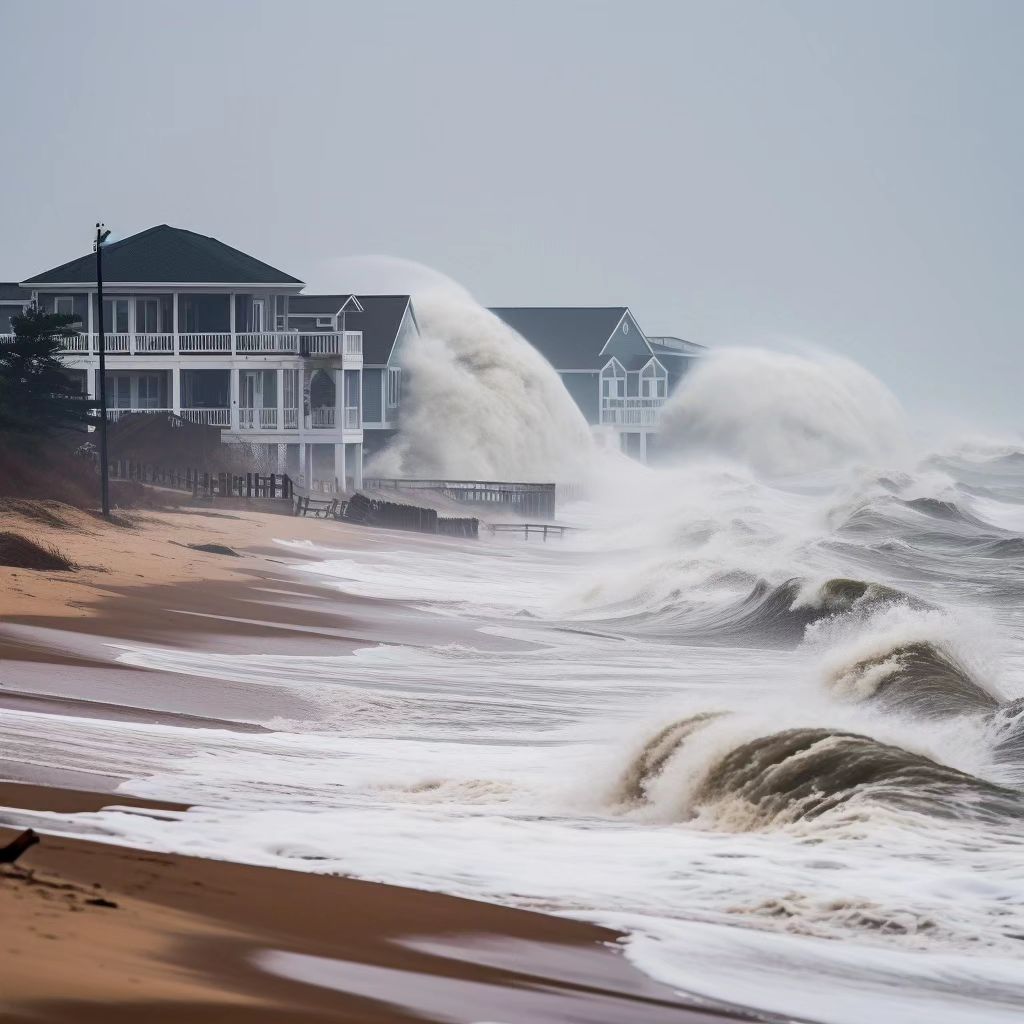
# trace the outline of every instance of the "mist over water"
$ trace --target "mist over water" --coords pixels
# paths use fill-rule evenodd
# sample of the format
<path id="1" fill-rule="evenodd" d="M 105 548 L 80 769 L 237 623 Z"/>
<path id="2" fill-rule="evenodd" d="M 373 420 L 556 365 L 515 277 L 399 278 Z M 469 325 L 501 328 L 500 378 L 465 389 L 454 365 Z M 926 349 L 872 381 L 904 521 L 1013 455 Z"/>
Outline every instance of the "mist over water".
<path id="1" fill-rule="evenodd" d="M 1000 441 L 915 449 L 897 401 L 860 367 L 830 356 L 738 351 L 708 359 L 672 398 L 664 426 L 674 462 L 650 469 L 593 444 L 557 378 L 513 333 L 464 299 L 446 296 L 423 314 L 424 343 L 411 357 L 411 407 L 394 451 L 396 471 L 443 475 L 579 477 L 590 472 L 591 498 L 561 508 L 562 520 L 583 528 L 555 544 L 403 537 L 369 547 L 347 537 L 336 549 L 302 548 L 304 572 L 345 595 L 403 602 L 429 621 L 467 626 L 459 643 L 386 643 L 326 657 L 129 648 L 119 654 L 125 663 L 291 693 L 303 711 L 252 736 L 121 723 L 73 722 L 19 712 L 0 715 L 0 739 L 12 753 L 74 770 L 128 771 L 126 791 L 195 805 L 161 820 L 111 811 L 70 821 L 115 841 L 389 881 L 603 921 L 630 934 L 625 954 L 651 975 L 687 990 L 830 1024 L 970 1024 L 1019 1020 L 1024 995 L 1024 451 Z"/>

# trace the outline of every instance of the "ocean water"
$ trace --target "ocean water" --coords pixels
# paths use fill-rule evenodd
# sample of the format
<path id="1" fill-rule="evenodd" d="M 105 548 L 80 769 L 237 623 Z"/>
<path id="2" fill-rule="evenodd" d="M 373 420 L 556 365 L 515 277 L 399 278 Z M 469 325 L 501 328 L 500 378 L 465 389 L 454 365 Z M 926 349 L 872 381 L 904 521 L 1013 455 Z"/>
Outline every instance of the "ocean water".
<path id="1" fill-rule="evenodd" d="M 53 831 L 85 830 L 113 842 L 398 883 L 597 921 L 625 931 L 624 954 L 649 975 L 690 992 L 828 1024 L 968 1024 L 1021 1020 L 1024 1004 L 1024 450 L 987 440 L 933 450 L 908 438 L 897 406 L 870 438 L 843 403 L 865 401 L 863 381 L 830 364 L 833 398 L 799 410 L 786 387 L 743 417 L 713 399 L 722 381 L 696 382 L 681 397 L 679 457 L 673 467 L 644 468 L 609 455 L 590 480 L 590 498 L 565 507 L 560 517 L 582 529 L 547 544 L 484 535 L 478 543 L 394 534 L 394 547 L 361 548 L 349 533 L 333 548 L 304 547 L 295 571 L 340 594 L 395 600 L 470 627 L 465 644 L 373 644 L 332 656 L 230 655 L 122 645 L 116 656 L 125 663 L 295 694 L 302 717 L 273 720 L 268 734 L 244 734 L 0 712 L 0 743 L 27 763 L 126 774 L 128 794 L 195 803 L 189 812 L 153 817 L 121 810 L 37 821 Z M 797 460 L 779 459 L 778 445 L 798 449 L 813 434 Z"/>

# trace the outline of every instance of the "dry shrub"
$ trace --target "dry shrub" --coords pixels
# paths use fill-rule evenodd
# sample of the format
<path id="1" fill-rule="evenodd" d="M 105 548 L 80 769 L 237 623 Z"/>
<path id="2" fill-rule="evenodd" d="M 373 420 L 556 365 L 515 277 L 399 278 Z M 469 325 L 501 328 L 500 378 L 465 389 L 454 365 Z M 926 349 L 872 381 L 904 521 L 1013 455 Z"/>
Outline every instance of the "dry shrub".
<path id="1" fill-rule="evenodd" d="M 75 571 L 79 566 L 53 545 L 40 543 L 22 535 L 11 531 L 0 531 L 0 565 L 14 568 L 53 571 Z"/>

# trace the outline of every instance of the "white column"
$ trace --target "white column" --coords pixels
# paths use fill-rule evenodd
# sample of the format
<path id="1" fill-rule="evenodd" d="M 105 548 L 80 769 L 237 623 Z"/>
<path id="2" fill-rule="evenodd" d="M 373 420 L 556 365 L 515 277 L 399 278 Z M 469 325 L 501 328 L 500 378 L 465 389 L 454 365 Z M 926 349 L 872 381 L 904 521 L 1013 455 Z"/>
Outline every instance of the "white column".
<path id="1" fill-rule="evenodd" d="M 354 454 L 355 452 L 353 469 L 354 487 L 357 489 L 361 489 L 363 485 L 363 444 L 360 443 L 353 446 Z"/>
<path id="2" fill-rule="evenodd" d="M 335 385 L 335 429 L 339 432 L 343 431 L 345 422 L 345 411 L 344 370 L 339 368 L 334 371 Z"/>
<path id="3" fill-rule="evenodd" d="M 180 367 L 171 367 L 171 378 L 172 390 L 171 401 L 173 414 L 180 415 L 181 409 L 181 371 Z"/>
<path id="4" fill-rule="evenodd" d="M 231 349 L 232 355 L 236 354 L 236 301 L 235 292 L 229 293 L 229 328 L 231 336 Z"/>
<path id="5" fill-rule="evenodd" d="M 86 369 L 86 387 L 89 400 L 96 400 L 98 389 L 98 369 Z"/>
<path id="6" fill-rule="evenodd" d="M 347 491 L 346 474 L 346 456 L 344 443 L 336 443 L 334 446 L 334 473 L 338 482 L 338 486 L 341 491 Z"/>
<path id="7" fill-rule="evenodd" d="M 239 370 L 233 367 L 229 370 L 230 388 L 230 428 L 233 433 L 239 431 L 239 397 L 240 393 L 239 380 Z"/>
<path id="8" fill-rule="evenodd" d="M 175 356 L 179 355 L 179 312 L 178 308 L 179 302 L 179 297 L 177 291 L 172 294 L 172 331 L 174 336 L 173 341 L 173 349 Z"/>
<path id="9" fill-rule="evenodd" d="M 284 390 L 283 386 L 284 378 L 284 371 L 280 369 L 276 370 L 277 425 L 278 430 L 284 430 Z"/>
<path id="10" fill-rule="evenodd" d="M 313 449 L 314 445 L 311 443 L 300 443 L 300 463 L 302 470 L 304 485 L 309 490 L 313 485 Z"/>

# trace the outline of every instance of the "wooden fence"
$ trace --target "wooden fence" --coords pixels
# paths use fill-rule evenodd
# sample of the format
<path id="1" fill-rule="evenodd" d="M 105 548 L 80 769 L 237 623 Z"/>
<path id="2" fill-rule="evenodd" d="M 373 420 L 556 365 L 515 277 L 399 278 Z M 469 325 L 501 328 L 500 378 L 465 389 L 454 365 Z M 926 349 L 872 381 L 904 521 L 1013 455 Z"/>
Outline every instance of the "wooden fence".
<path id="1" fill-rule="evenodd" d="M 272 474 L 264 475 L 256 473 L 236 474 L 223 471 L 211 472 L 195 468 L 174 469 L 123 459 L 115 459 L 110 462 L 110 475 L 112 479 L 133 480 L 173 489 L 191 492 L 194 497 L 212 497 L 277 498 L 289 500 L 294 496 L 294 484 L 287 474 Z"/>
<path id="2" fill-rule="evenodd" d="M 476 518 L 456 518 L 439 516 L 436 510 L 417 506 L 372 499 L 356 492 L 344 505 L 341 517 L 344 521 L 364 525 L 457 537 L 478 538 L 479 522 Z"/>

